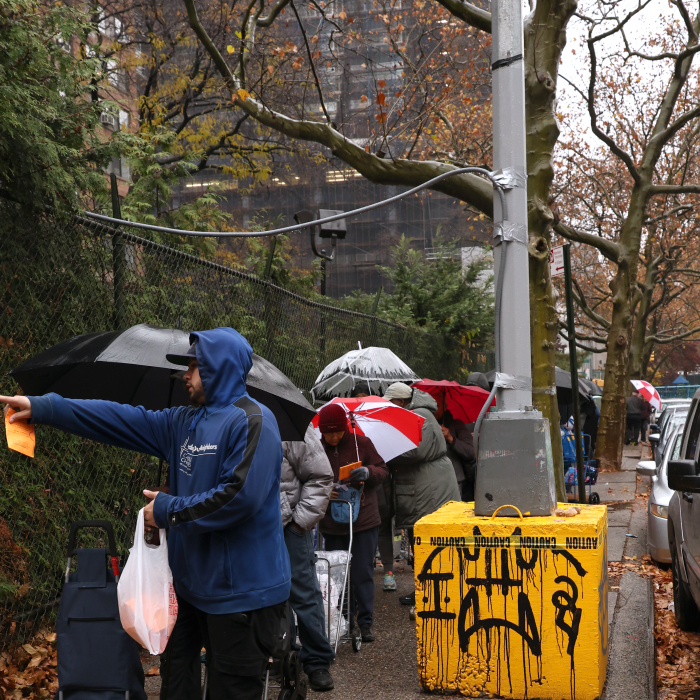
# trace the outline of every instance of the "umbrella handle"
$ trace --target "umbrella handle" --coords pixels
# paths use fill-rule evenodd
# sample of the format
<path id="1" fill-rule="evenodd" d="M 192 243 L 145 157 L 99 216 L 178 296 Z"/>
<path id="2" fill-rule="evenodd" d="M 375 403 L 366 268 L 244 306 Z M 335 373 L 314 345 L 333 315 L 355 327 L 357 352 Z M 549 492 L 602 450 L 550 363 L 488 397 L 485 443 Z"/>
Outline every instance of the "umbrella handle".
<path id="1" fill-rule="evenodd" d="M 356 450 L 357 461 L 360 462 L 359 455 L 359 451 L 356 437 L 354 416 L 351 410 L 349 413 L 350 416 L 351 426 L 353 429 L 353 434 L 355 442 Z"/>

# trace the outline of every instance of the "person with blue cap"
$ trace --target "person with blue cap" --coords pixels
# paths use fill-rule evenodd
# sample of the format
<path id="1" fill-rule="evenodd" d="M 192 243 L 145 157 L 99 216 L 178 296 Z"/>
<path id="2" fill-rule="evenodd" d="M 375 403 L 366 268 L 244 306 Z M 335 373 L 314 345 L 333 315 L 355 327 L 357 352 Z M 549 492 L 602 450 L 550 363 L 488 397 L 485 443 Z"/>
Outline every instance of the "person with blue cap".
<path id="1" fill-rule="evenodd" d="M 209 700 L 261 700 L 264 670 L 282 631 L 289 629 L 287 606 L 290 590 L 290 563 L 284 540 L 280 505 L 281 439 L 273 413 L 246 394 L 246 377 L 252 365 L 252 349 L 244 337 L 230 327 L 191 333 L 189 353 L 166 356 L 171 363 L 188 367 L 183 377 L 191 406 L 154 411 L 107 401 L 66 399 L 54 393 L 39 397 L 0 397 L 1 401 L 18 411 L 10 420 L 30 420 L 104 443 L 153 455 L 170 463 L 170 494 L 143 491 L 152 501 L 144 508 L 146 526 L 168 529 L 168 551 L 178 603 L 178 617 L 161 664 L 162 700 L 191 700 L 201 695 L 201 649 L 205 645 L 209 657 Z"/>

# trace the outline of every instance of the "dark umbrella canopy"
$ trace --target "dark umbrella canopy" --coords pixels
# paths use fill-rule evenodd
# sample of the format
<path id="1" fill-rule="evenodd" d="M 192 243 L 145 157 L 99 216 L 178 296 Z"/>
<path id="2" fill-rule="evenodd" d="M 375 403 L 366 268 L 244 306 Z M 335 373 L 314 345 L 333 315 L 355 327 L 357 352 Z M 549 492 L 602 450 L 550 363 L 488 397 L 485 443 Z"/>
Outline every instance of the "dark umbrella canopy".
<path id="1" fill-rule="evenodd" d="M 579 378 L 579 383 L 583 383 L 587 388 L 591 397 L 596 396 L 602 396 L 603 392 L 601 387 L 594 382 L 586 378 Z"/>
<path id="2" fill-rule="evenodd" d="M 561 403 L 571 403 L 571 373 L 557 367 L 555 367 L 555 381 L 558 400 Z M 586 399 L 590 399 L 590 390 L 580 377 L 578 381 L 579 392 L 582 398 Z M 492 387 L 495 374 L 495 369 L 484 374 Z"/>
<path id="3" fill-rule="evenodd" d="M 158 328 L 144 323 L 122 331 L 102 332 L 77 336 L 51 347 L 26 361 L 10 372 L 26 395 L 41 395 L 52 392 L 68 398 L 109 400 L 153 410 L 161 410 L 168 407 L 187 405 L 188 397 L 180 378 L 182 367 L 168 362 L 165 354 L 185 354 L 190 346 L 188 333 L 180 330 Z M 253 354 L 253 366 L 247 377 L 247 390 L 252 397 L 268 407 L 276 416 L 282 440 L 303 440 L 306 428 L 316 413 L 300 392 L 280 370 L 263 358 Z"/>

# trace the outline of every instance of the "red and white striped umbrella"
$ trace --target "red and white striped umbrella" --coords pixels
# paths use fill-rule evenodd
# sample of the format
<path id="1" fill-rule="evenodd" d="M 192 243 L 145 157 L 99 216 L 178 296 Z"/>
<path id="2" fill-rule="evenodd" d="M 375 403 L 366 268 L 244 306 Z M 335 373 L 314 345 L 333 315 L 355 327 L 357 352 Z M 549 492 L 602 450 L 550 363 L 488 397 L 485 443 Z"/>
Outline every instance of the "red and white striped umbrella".
<path id="1" fill-rule="evenodd" d="M 351 432 L 369 437 L 380 456 L 387 462 L 400 455 L 417 447 L 421 439 L 424 418 L 413 412 L 402 408 L 380 397 L 370 396 L 359 398 L 334 398 L 330 403 L 341 405 L 345 410 L 351 423 Z M 311 421 L 319 436 L 318 415 Z"/>
<path id="2" fill-rule="evenodd" d="M 661 410 L 661 399 L 659 394 L 657 391 L 649 382 L 641 380 L 630 380 L 633 385 L 644 399 L 645 398 L 651 406 L 658 410 Z"/>

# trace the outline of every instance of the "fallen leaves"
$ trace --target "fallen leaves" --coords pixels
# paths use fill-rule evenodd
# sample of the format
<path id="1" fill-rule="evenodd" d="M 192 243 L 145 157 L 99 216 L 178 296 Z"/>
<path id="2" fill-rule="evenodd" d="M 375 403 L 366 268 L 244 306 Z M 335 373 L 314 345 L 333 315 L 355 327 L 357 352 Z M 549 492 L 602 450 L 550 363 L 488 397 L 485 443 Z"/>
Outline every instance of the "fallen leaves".
<path id="1" fill-rule="evenodd" d="M 52 698 L 58 689 L 56 646 L 55 648 L 56 633 L 43 630 L 29 643 L 5 650 L 0 655 L 0 699 L 5 700 L 35 700 Z"/>
<path id="2" fill-rule="evenodd" d="M 654 578 L 655 613 L 656 666 L 660 700 L 671 700 L 688 694 L 699 687 L 697 680 L 697 671 L 700 660 L 700 633 L 683 632 L 676 625 L 673 611 L 668 608 L 673 601 L 672 578 L 670 570 L 665 572 L 655 569 L 658 573 Z"/>
<path id="3" fill-rule="evenodd" d="M 153 666 L 144 674 L 147 676 L 160 676 L 160 668 L 157 666 Z"/>
<path id="4" fill-rule="evenodd" d="M 670 570 L 664 571 L 654 565 L 649 555 L 644 554 L 641 558 L 623 556 L 622 562 L 608 562 L 609 577 L 617 581 L 626 570 L 653 580 L 655 615 L 656 670 L 659 700 L 674 700 L 687 697 L 692 691 L 700 687 L 697 681 L 697 670 L 700 666 L 700 633 L 683 632 L 677 627 L 671 603 L 673 602 L 672 575 Z M 611 590 L 619 590 L 619 586 L 610 586 Z"/>

